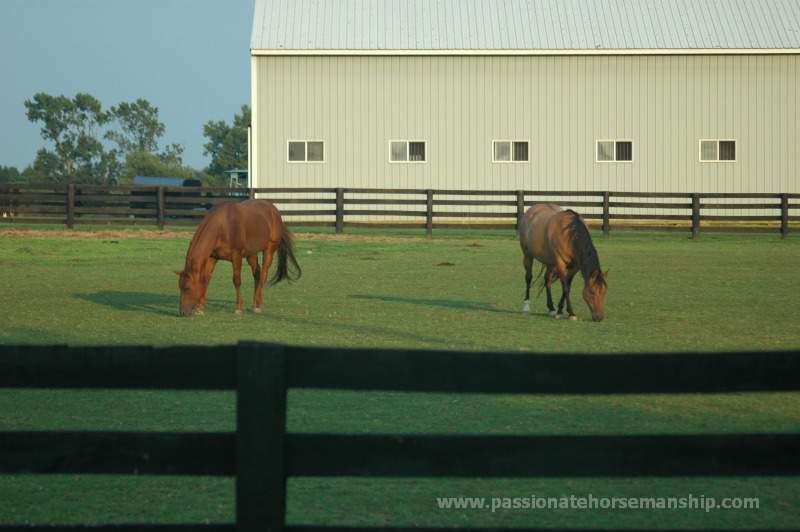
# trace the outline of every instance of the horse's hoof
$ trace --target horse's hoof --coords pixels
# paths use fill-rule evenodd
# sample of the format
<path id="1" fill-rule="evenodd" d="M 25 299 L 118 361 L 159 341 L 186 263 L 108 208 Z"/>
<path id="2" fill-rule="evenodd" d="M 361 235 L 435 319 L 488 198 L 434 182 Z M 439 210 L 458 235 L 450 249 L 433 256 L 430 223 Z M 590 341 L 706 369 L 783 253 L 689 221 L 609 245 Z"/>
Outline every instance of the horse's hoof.
<path id="1" fill-rule="evenodd" d="M 204 316 L 204 310 L 200 309 L 196 309 L 194 312 L 194 315 L 199 316 Z"/>
<path id="2" fill-rule="evenodd" d="M 254 307 L 252 310 L 254 313 L 259 314 L 263 311 L 262 310 L 260 307 Z"/>
<path id="3" fill-rule="evenodd" d="M 547 312 L 547 315 L 550 317 L 555 317 L 557 315 L 555 310 L 551 310 Z"/>
<path id="4" fill-rule="evenodd" d="M 577 316 L 573 315 L 572 315 L 567 318 L 571 321 L 576 321 L 578 320 Z"/>
<path id="5" fill-rule="evenodd" d="M 522 312 L 525 313 L 529 313 L 530 311 L 530 304 L 529 300 L 525 300 L 523 306 Z"/>
<path id="6" fill-rule="evenodd" d="M 235 312 L 236 315 L 241 315 L 243 314 L 243 310 L 241 309 L 236 309 Z"/>
<path id="7" fill-rule="evenodd" d="M 564 319 L 564 318 L 563 314 L 555 314 L 554 318 L 557 320 L 559 320 Z"/>

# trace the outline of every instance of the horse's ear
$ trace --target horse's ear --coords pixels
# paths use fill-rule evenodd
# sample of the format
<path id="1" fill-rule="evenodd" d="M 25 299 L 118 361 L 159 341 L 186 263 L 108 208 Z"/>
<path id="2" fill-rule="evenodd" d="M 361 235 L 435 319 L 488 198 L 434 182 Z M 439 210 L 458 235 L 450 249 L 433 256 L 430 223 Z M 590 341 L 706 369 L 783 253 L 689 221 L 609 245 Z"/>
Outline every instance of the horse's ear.
<path id="1" fill-rule="evenodd" d="M 174 273 L 180 277 L 181 276 L 186 272 L 182 271 L 175 271 Z"/>
<path id="2" fill-rule="evenodd" d="M 604 278 L 608 278 L 609 274 L 609 270 L 606 270 L 603 274 Z"/>

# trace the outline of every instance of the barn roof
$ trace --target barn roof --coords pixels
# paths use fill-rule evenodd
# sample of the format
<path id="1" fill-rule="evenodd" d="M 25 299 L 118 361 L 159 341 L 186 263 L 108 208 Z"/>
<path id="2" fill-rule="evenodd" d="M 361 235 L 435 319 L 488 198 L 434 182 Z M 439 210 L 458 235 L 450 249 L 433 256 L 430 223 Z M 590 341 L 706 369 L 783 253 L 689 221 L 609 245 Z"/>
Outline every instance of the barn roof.
<path id="1" fill-rule="evenodd" d="M 427 54 L 465 53 L 605 53 L 612 51 L 623 53 L 709 53 L 741 53 L 783 50 L 797 53 L 800 49 L 800 2 L 796 0 L 256 0 L 251 39 L 252 53 L 293 53 L 302 54 L 341 53 L 376 54 L 397 52 Z"/>

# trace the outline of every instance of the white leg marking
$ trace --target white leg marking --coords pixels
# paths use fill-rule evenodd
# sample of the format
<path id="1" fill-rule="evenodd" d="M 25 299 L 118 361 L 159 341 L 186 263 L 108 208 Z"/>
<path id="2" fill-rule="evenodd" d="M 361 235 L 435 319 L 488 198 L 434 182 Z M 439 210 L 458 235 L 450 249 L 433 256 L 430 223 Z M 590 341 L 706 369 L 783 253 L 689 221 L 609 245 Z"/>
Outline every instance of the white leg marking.
<path id="1" fill-rule="evenodd" d="M 524 300 L 523 304 L 523 308 L 522 312 L 526 313 L 530 312 L 530 301 L 528 300 Z"/>

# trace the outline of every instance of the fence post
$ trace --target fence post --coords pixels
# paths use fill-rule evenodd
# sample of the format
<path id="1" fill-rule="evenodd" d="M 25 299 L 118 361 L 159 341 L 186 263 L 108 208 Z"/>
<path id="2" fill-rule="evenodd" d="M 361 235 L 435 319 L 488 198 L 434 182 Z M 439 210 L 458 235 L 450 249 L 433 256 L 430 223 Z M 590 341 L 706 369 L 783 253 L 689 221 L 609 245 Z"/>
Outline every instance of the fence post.
<path id="1" fill-rule="evenodd" d="M 255 189 L 251 187 L 251 188 L 248 189 L 248 193 L 249 199 L 255 199 Z"/>
<path id="2" fill-rule="evenodd" d="M 343 233 L 343 216 L 344 204 L 344 188 L 336 188 L 336 208 L 335 231 L 337 235 Z"/>
<path id="3" fill-rule="evenodd" d="M 780 214 L 781 221 L 781 225 L 780 229 L 782 238 L 784 239 L 787 237 L 789 230 L 789 212 L 788 193 L 781 193 L 781 216 Z"/>
<path id="4" fill-rule="evenodd" d="M 75 211 L 75 183 L 69 183 L 67 189 L 67 196 L 66 219 L 66 224 L 69 229 L 73 229 L 74 225 Z"/>
<path id="5" fill-rule="evenodd" d="M 608 236 L 610 229 L 610 191 L 603 191 L 603 201 L 602 224 L 602 229 L 604 236 Z"/>
<path id="6" fill-rule="evenodd" d="M 433 190 L 426 190 L 426 234 L 428 237 L 432 237 L 433 215 Z"/>
<path id="7" fill-rule="evenodd" d="M 286 475 L 284 456 L 284 444 L 286 425 L 286 356 L 282 345 L 260 344 L 240 342 L 237 347 L 236 501 L 236 519 L 237 531 L 282 531 L 285 525 Z"/>
<path id="8" fill-rule="evenodd" d="M 516 193 L 516 204 L 517 218 L 515 228 L 518 235 L 524 214 L 524 210 L 525 206 L 524 201 L 524 191 L 518 190 Z"/>
<path id="9" fill-rule="evenodd" d="M 691 197 L 692 201 L 692 213 L 691 217 L 692 221 L 692 238 L 694 239 L 699 237 L 700 229 L 700 209 L 699 196 L 697 193 L 693 193 Z"/>
<path id="10" fill-rule="evenodd" d="M 163 186 L 159 186 L 157 190 L 157 224 L 159 229 L 163 229 L 165 222 L 165 190 Z"/>

